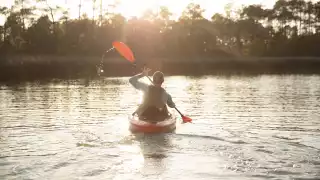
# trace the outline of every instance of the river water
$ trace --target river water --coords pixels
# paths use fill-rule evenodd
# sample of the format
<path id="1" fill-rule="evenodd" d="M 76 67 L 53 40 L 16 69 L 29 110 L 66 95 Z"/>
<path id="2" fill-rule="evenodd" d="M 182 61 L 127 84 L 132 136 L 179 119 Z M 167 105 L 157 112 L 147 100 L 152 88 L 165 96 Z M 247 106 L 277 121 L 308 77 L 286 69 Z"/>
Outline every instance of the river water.
<path id="1" fill-rule="evenodd" d="M 193 124 L 181 124 L 180 118 L 175 133 L 153 135 L 131 134 L 128 130 L 128 114 L 132 113 L 141 99 L 141 93 L 131 87 L 127 78 L 103 78 L 91 81 L 79 80 L 67 81 L 33 82 L 0 86 L 0 179 L 115 179 L 119 180 L 136 179 L 259 179 L 320 179 L 320 76 L 278 75 L 262 75 L 260 76 L 211 76 L 193 77 L 175 76 L 166 78 L 165 87 L 172 96 L 180 110 L 193 119 Z"/>

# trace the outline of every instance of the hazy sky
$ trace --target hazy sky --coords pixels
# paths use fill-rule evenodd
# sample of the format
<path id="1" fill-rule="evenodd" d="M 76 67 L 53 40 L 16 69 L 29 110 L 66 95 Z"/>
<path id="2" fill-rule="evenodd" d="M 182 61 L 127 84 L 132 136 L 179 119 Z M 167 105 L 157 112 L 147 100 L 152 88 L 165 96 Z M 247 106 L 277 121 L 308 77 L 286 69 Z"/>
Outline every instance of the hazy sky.
<path id="1" fill-rule="evenodd" d="M 242 5 L 253 4 L 261 4 L 267 7 L 272 7 L 276 0 L 118 0 L 120 3 L 119 7 L 115 11 L 120 12 L 126 17 L 135 16 L 140 16 L 144 10 L 149 8 L 153 9 L 157 9 L 158 7 L 163 5 L 168 7 L 169 9 L 175 16 L 179 16 L 185 7 L 191 2 L 192 2 L 202 5 L 200 6 L 206 10 L 204 14 L 205 18 L 210 18 L 214 13 L 218 12 L 222 13 L 226 4 L 231 3 L 235 5 L 232 7 L 238 7 Z M 78 5 L 80 0 L 48 0 L 50 5 L 57 5 L 61 6 L 65 8 L 69 8 L 69 12 L 72 17 L 78 17 Z M 83 4 L 82 11 L 87 13 L 90 18 L 92 15 L 92 0 L 81 0 Z M 0 6 L 6 6 L 10 7 L 13 3 L 14 0 L 0 0 Z M 113 0 L 103 0 L 103 7 L 107 8 L 108 3 L 109 4 L 115 1 Z M 99 9 L 100 0 L 95 0 L 97 1 L 96 5 Z M 0 18 L 0 23 L 2 24 L 4 18 Z M 36 0 L 28 0 L 32 2 Z M 99 12 L 97 8 L 97 13 Z"/>

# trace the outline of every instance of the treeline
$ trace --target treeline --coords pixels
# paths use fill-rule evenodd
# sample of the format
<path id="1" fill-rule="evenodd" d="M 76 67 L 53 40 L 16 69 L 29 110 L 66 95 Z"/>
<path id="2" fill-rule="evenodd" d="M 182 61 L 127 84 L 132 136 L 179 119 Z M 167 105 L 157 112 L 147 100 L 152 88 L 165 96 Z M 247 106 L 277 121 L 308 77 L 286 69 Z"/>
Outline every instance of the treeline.
<path id="1" fill-rule="evenodd" d="M 157 12 L 147 11 L 142 17 L 127 19 L 120 14 L 114 13 L 110 10 L 106 13 L 99 13 L 99 9 L 95 9 L 97 1 L 93 0 L 93 17 L 82 13 L 79 7 L 79 17 L 75 19 L 70 18 L 67 11 L 60 7 L 52 7 L 44 0 L 37 0 L 38 4 L 29 0 L 16 0 L 12 8 L 0 7 L 0 14 L 6 18 L 4 25 L 0 27 L 0 55 L 4 56 L 13 54 L 50 55 L 74 55 L 101 56 L 104 51 L 110 48 L 112 41 L 119 40 L 126 42 L 133 50 L 137 56 L 146 58 L 153 57 L 171 58 L 196 57 L 257 56 L 320 56 L 320 2 L 314 3 L 310 1 L 296 0 L 278 0 L 271 10 L 258 5 L 251 5 L 235 10 L 231 6 L 227 8 L 225 15 L 219 14 L 213 14 L 210 20 L 203 18 L 204 9 L 197 4 L 190 3 L 176 22 L 170 18 L 172 14 L 166 7 L 160 7 Z M 59 19 L 54 19 L 58 13 L 64 15 Z M 30 6 L 36 4 L 41 6 Z"/>

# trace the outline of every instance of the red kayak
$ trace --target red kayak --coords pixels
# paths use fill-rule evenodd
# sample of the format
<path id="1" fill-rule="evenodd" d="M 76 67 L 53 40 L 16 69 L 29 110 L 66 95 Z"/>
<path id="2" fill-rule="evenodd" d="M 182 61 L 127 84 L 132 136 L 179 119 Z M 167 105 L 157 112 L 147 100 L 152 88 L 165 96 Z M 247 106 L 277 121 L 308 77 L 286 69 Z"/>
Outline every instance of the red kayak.
<path id="1" fill-rule="evenodd" d="M 160 133 L 171 132 L 175 130 L 176 128 L 176 119 L 174 116 L 170 115 L 169 117 L 162 121 L 155 123 L 149 122 L 142 120 L 140 120 L 138 116 L 134 116 L 130 115 L 129 118 L 130 125 L 129 130 L 132 132 L 152 133 Z"/>

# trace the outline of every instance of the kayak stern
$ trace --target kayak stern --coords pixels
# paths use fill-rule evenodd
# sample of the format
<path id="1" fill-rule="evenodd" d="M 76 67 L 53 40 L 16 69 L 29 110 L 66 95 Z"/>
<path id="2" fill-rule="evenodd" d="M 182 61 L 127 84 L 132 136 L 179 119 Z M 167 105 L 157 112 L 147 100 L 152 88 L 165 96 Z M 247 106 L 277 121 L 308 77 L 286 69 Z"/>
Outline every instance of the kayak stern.
<path id="1" fill-rule="evenodd" d="M 162 121 L 155 123 L 148 122 L 146 121 L 140 120 L 138 116 L 134 116 L 130 115 L 129 118 L 130 125 L 129 130 L 134 133 L 136 132 L 149 133 L 160 133 L 173 132 L 176 128 L 176 119 L 174 116 L 170 115 L 169 117 Z"/>

